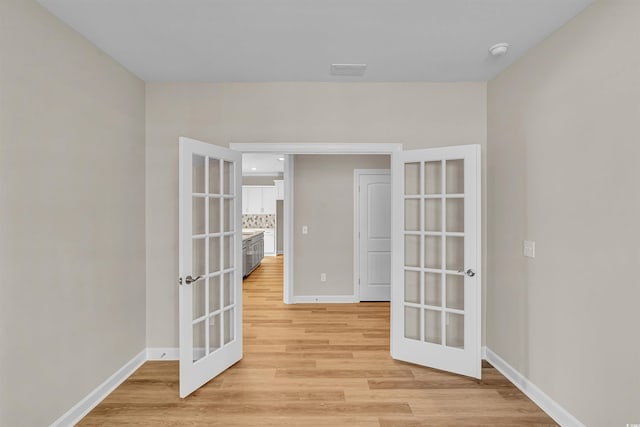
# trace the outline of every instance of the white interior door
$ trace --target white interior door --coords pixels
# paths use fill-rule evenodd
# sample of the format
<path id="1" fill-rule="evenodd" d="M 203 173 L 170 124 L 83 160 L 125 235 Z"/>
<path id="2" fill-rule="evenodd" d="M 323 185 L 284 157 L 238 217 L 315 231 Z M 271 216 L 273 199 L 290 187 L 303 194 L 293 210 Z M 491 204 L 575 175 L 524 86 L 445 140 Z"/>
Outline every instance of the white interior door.
<path id="1" fill-rule="evenodd" d="M 393 244 L 392 336 L 391 343 L 392 356 L 397 359 L 478 378 L 481 376 L 481 291 L 480 270 L 480 147 L 474 145 L 401 152 L 393 158 L 393 207 L 394 211 Z"/>
<path id="2" fill-rule="evenodd" d="M 356 170 L 358 191 L 357 196 L 358 215 L 357 220 L 358 269 L 359 295 L 360 301 L 390 301 L 391 263 L 391 201 L 390 172 L 382 170 Z"/>
<path id="3" fill-rule="evenodd" d="M 179 139 L 179 264 L 180 284 L 179 289 L 180 397 L 186 396 L 241 359 L 242 355 L 242 283 L 241 199 L 241 154 L 228 149 L 186 138 Z"/>

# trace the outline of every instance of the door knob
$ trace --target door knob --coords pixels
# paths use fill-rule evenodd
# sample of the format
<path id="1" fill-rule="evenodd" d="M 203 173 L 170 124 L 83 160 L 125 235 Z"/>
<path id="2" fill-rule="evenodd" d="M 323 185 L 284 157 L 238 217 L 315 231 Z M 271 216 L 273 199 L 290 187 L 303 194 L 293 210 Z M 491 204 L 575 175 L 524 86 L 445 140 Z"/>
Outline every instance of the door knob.
<path id="1" fill-rule="evenodd" d="M 194 278 L 193 279 L 191 275 L 188 275 L 185 279 L 185 283 L 188 284 L 190 284 L 197 281 L 198 280 L 202 278 L 202 276 L 201 275 L 197 276 Z"/>
<path id="2" fill-rule="evenodd" d="M 466 271 L 462 270 L 458 270 L 458 273 L 460 273 L 464 274 L 469 277 L 474 277 L 476 273 L 475 272 L 475 271 L 471 269 L 467 269 Z"/>

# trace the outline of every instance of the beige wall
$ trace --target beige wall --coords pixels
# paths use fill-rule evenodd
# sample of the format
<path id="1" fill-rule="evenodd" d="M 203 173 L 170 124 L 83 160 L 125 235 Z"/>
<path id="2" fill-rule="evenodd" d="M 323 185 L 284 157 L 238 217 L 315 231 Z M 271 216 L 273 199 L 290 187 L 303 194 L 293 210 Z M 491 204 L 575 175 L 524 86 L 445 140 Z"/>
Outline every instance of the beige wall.
<path id="1" fill-rule="evenodd" d="M 0 426 L 48 426 L 141 351 L 145 347 L 144 184 L 144 84 L 32 1 L 4 0 L 0 4 L 0 306 Z"/>
<path id="2" fill-rule="evenodd" d="M 488 85 L 489 282 L 487 320 L 487 345 L 587 426 L 621 426 L 640 421 L 640 341 L 638 337 L 638 318 L 640 250 L 637 241 L 640 231 L 640 167 L 640 52 L 637 42 L 640 38 L 640 1 L 598 1 Z M 522 257 L 522 239 L 536 240 L 536 259 Z"/>
<path id="3" fill-rule="evenodd" d="M 295 296 L 348 296 L 354 294 L 353 274 L 354 228 L 354 169 L 390 169 L 390 155 L 296 155 L 294 162 L 294 285 L 293 292 Z M 327 282 L 320 282 L 320 273 L 327 273 Z M 302 235 L 302 225 L 308 225 L 308 234 Z"/>
<path id="4" fill-rule="evenodd" d="M 302 142 L 401 143 L 408 149 L 449 145 L 477 143 L 484 145 L 486 140 L 486 84 L 482 83 L 353 83 L 259 83 L 207 84 L 147 83 L 146 126 L 147 290 L 147 342 L 150 347 L 175 347 L 178 343 L 177 293 L 178 261 L 178 154 L 177 137 L 186 136 L 225 146 L 230 142 Z"/>
<path id="5" fill-rule="evenodd" d="M 274 186 L 274 180 L 282 180 L 282 177 L 274 176 L 242 176 L 242 185 L 269 185 Z"/>

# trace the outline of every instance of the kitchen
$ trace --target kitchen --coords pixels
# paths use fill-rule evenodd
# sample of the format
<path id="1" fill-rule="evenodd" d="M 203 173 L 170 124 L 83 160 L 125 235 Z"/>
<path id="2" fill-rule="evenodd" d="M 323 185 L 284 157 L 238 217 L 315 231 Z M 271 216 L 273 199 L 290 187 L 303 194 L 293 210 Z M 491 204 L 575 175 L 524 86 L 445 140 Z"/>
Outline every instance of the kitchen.
<path id="1" fill-rule="evenodd" d="M 264 154 L 252 153 L 243 155 L 242 208 L 243 269 L 243 277 L 250 275 L 260 264 L 264 256 L 275 256 L 283 254 L 282 224 L 284 197 L 284 181 L 283 177 L 285 158 L 283 154 Z"/>

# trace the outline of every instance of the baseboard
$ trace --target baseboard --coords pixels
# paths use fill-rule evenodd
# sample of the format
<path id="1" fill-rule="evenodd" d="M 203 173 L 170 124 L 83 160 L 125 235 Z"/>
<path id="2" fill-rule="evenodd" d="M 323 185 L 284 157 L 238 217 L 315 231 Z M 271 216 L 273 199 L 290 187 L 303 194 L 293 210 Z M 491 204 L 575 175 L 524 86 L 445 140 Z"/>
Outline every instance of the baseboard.
<path id="1" fill-rule="evenodd" d="M 488 348 L 484 347 L 483 350 L 484 358 L 490 363 L 511 382 L 559 424 L 564 427 L 586 427 L 581 422 L 550 397 L 518 371 L 511 366 L 502 358 Z"/>
<path id="2" fill-rule="evenodd" d="M 302 303 L 355 303 L 359 302 L 354 295 L 323 296 L 295 296 L 294 294 L 292 301 L 293 304 Z"/>
<path id="3" fill-rule="evenodd" d="M 174 361 L 179 360 L 179 348 L 176 347 L 172 348 L 152 348 L 148 347 L 146 351 L 146 360 L 151 361 Z"/>
<path id="4" fill-rule="evenodd" d="M 63 427 L 75 425 L 105 398 L 147 360 L 147 350 L 144 349 L 101 384 L 92 391 L 84 398 L 51 424 L 51 427 Z"/>

